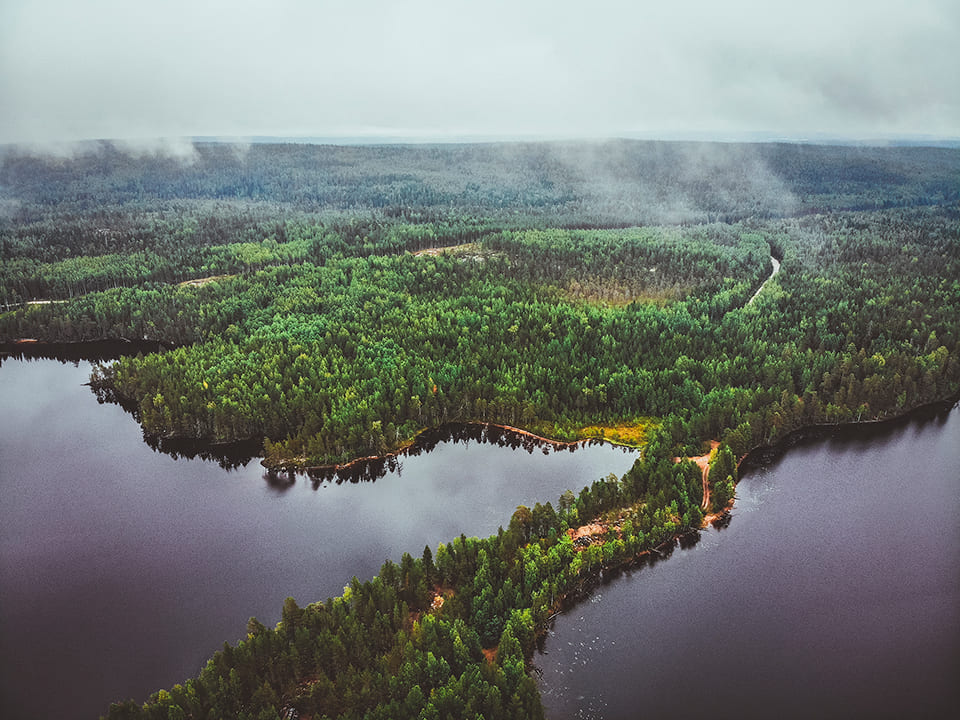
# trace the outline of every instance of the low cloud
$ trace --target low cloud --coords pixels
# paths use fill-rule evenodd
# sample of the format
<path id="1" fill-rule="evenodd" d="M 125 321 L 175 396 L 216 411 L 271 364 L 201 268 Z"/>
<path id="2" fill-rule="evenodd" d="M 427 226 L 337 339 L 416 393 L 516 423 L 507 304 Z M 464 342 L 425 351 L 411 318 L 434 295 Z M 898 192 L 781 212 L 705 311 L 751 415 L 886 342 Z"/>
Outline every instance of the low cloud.
<path id="1" fill-rule="evenodd" d="M 300 0 L 195 3 L 177 0 L 148 6 L 116 0 L 8 0 L 0 6 L 0 143 L 101 138 L 291 135 L 515 136 L 592 137 L 769 131 L 789 135 L 824 133 L 863 137 L 905 133 L 960 135 L 960 5 L 953 0 L 806 0 L 802 2 L 677 0 L 667 3 L 597 0 L 589 6 L 530 0 L 454 4 L 440 0 L 328 2 Z"/>
<path id="2" fill-rule="evenodd" d="M 35 141 L 13 143 L 0 147 L 0 161 L 6 154 L 56 161 L 67 161 L 101 154 L 108 148 L 134 158 L 157 159 L 172 159 L 184 164 L 192 164 L 200 158 L 192 140 L 188 138 L 178 138 L 158 137 L 156 138 L 131 138 L 107 140 Z M 244 157 L 249 150 L 249 143 L 231 143 L 230 147 L 234 148 L 238 158 Z"/>
<path id="3" fill-rule="evenodd" d="M 174 159 L 186 164 L 193 164 L 199 157 L 192 140 L 185 138 L 145 138 L 129 139 L 111 140 L 112 145 L 119 151 L 132 157 L 167 158 Z"/>

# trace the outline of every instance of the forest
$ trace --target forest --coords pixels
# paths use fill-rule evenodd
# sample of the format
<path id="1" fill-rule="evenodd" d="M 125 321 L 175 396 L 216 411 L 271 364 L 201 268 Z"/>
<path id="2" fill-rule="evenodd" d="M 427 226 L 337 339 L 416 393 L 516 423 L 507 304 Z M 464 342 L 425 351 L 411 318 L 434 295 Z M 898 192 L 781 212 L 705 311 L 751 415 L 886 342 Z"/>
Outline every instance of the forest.
<path id="1" fill-rule="evenodd" d="M 584 591 L 596 578 L 701 525 L 705 512 L 721 511 L 735 492 L 738 458 L 808 426 L 881 420 L 958 395 L 960 380 L 960 151 L 943 148 L 611 142 L 418 146 L 195 145 L 192 157 L 134 156 L 105 143 L 90 143 L 70 157 L 37 156 L 6 147 L 0 157 L 0 342 L 78 343 L 108 340 L 163 343 L 159 352 L 140 352 L 97 364 L 90 384 L 100 397 L 128 407 L 150 441 L 255 442 L 271 470 L 315 469 L 400 450 L 422 431 L 451 423 L 490 423 L 518 427 L 555 441 L 612 436 L 642 427 L 643 455 L 630 472 L 516 511 L 494 537 L 464 538 L 385 562 L 377 578 L 351 581 L 342 596 L 300 607 L 290 598 L 275 629 L 251 619 L 246 640 L 218 651 L 199 676 L 147 700 L 114 704 L 109 718 L 460 718 L 539 717 L 543 714 L 528 664 L 537 638 L 563 601 Z M 711 463 L 709 507 L 704 508 L 700 469 L 674 459 L 701 455 L 711 439 L 720 443 Z M 577 539 L 575 530 L 597 520 L 605 534 Z"/>

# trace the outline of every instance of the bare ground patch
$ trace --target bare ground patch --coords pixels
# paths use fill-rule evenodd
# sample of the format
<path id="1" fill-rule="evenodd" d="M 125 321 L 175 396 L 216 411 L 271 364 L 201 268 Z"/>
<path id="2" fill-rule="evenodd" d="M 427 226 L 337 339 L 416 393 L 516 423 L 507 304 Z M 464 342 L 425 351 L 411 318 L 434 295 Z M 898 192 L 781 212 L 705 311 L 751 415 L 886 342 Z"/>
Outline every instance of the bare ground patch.
<path id="1" fill-rule="evenodd" d="M 234 275 L 214 275 L 216 276 L 211 276 L 189 280 L 179 283 L 178 286 L 183 287 L 201 287 L 210 283 L 235 277 Z"/>

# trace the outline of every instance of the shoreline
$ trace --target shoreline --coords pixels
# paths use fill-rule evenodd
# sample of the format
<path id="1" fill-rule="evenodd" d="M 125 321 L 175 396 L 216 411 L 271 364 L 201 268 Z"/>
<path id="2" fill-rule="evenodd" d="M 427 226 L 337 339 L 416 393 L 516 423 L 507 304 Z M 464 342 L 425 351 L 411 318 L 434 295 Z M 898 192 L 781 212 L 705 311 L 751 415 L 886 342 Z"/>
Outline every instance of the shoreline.
<path id="1" fill-rule="evenodd" d="M 134 355 L 138 352 L 146 353 L 172 350 L 178 348 L 177 344 L 161 340 L 118 338 L 105 338 L 93 340 L 63 341 L 50 341 L 33 338 L 19 338 L 0 341 L 0 355 L 56 359 L 84 360 L 94 363 L 117 359 L 127 355 Z M 121 348 L 128 352 L 118 352 Z"/>
<path id="2" fill-rule="evenodd" d="M 728 521 L 737 498 L 735 494 L 724 507 L 713 513 L 705 514 L 699 527 L 684 529 L 656 546 L 642 551 L 616 564 L 599 568 L 581 581 L 575 589 L 557 599 L 551 609 L 546 626 L 535 631 L 538 638 L 545 635 L 551 622 L 557 617 L 589 595 L 593 587 L 603 582 L 606 574 L 622 572 L 654 556 L 664 558 L 663 549 L 669 547 L 670 553 L 683 538 L 693 534 L 699 537 L 702 530 Z M 794 444 L 806 438 L 839 430 L 852 432 L 862 428 L 910 421 L 914 416 L 927 413 L 950 412 L 960 403 L 960 390 L 944 399 L 932 401 L 887 418 L 841 423 L 824 423 L 797 428 L 772 445 L 759 445 L 746 452 L 737 462 L 738 469 L 761 455 L 786 452 Z M 595 519 L 591 522 L 566 531 L 573 540 L 586 538 L 589 544 L 607 532 L 607 528 Z M 684 458 L 695 462 L 705 459 L 708 464 L 710 454 L 720 441 L 712 440 L 710 453 L 696 457 Z M 704 470 L 704 482 L 706 483 L 709 470 L 708 466 Z M 567 602 L 573 603 L 570 607 L 565 606 Z M 749 463 L 745 470 L 749 472 Z M 674 458 L 678 463 L 681 458 Z"/>
<path id="3" fill-rule="evenodd" d="M 350 469 L 361 464 L 388 460 L 403 455 L 413 447 L 424 434 L 449 425 L 494 427 L 520 437 L 525 437 L 556 449 L 574 447 L 595 441 L 630 450 L 642 450 L 641 446 L 604 437 L 584 436 L 571 441 L 554 439 L 509 424 L 475 420 L 459 421 L 453 420 L 441 425 L 424 427 L 411 437 L 401 441 L 396 448 L 385 453 L 354 457 L 346 461 L 308 465 L 305 458 L 299 457 L 286 458 L 276 463 L 267 463 L 266 458 L 259 456 L 260 464 L 270 472 L 333 472 Z M 58 360 L 86 360 L 93 363 L 114 360 L 132 353 L 111 351 L 133 349 L 138 352 L 155 352 L 176 349 L 178 345 L 158 340 L 118 338 L 70 341 L 49 341 L 32 338 L 20 338 L 9 341 L 0 341 L 0 356 L 48 358 Z M 262 454 L 264 437 L 254 437 L 225 439 L 180 435 L 144 434 L 159 445 L 168 444 L 186 447 L 195 452 L 239 445 L 258 445 Z M 135 400 L 115 393 L 119 405 L 134 408 L 137 404 Z"/>
<path id="4" fill-rule="evenodd" d="M 783 452 L 791 446 L 808 438 L 815 438 L 837 432 L 853 432 L 868 428 L 905 421 L 918 414 L 952 410 L 960 401 L 960 389 L 944 398 L 927 402 L 886 417 L 830 423 L 815 423 L 801 426 L 788 432 L 781 438 L 770 444 L 759 444 L 749 449 L 738 458 L 737 463 L 738 468 L 753 461 L 755 456 L 773 452 Z"/>
<path id="5" fill-rule="evenodd" d="M 95 362 L 121 358 L 123 353 L 113 356 L 96 350 L 111 347 L 134 348 L 151 352 L 175 349 L 179 345 L 160 340 L 119 338 L 71 341 L 48 341 L 31 338 L 19 338 L 14 340 L 0 341 L 0 355 L 33 356 L 59 359 L 58 350 L 70 360 L 79 359 Z M 643 450 L 640 446 L 603 437 L 588 436 L 569 441 L 552 439 L 502 422 L 469 421 L 451 421 L 443 425 L 425 427 L 403 442 L 395 449 L 383 454 L 356 457 L 345 462 L 314 465 L 295 464 L 296 458 L 290 458 L 292 462 L 270 467 L 261 457 L 261 465 L 268 469 L 282 472 L 299 471 L 325 471 L 347 469 L 361 463 L 390 459 L 403 454 L 413 447 L 423 434 L 447 425 L 492 427 L 557 448 L 573 447 L 595 441 L 631 450 Z M 804 436 L 837 431 L 855 431 L 855 429 L 899 421 L 919 412 L 952 409 L 960 400 L 960 389 L 944 398 L 927 402 L 882 418 L 816 423 L 801 426 L 790 431 L 772 444 L 759 444 L 747 450 L 737 461 L 738 468 L 756 454 L 775 450 L 799 440 Z M 169 442 L 190 444 L 196 449 L 221 447 L 238 443 L 262 443 L 264 438 L 218 439 L 174 435 L 166 436 L 156 435 L 155 439 Z M 696 462 L 709 457 L 709 453 L 703 456 L 685 458 Z M 713 448 L 718 439 L 708 441 Z"/>
<path id="6" fill-rule="evenodd" d="M 423 435 L 446 426 L 459 425 L 486 428 L 497 428 L 513 435 L 529 438 L 539 443 L 558 449 L 578 446 L 593 441 L 605 442 L 615 446 L 635 449 L 628 445 L 624 445 L 602 438 L 584 438 L 572 441 L 553 440 L 513 426 L 493 422 L 471 421 L 452 421 L 443 425 L 423 428 L 412 437 L 402 442 L 398 448 L 379 455 L 361 456 L 342 463 L 311 465 L 296 462 L 297 458 L 293 458 L 291 463 L 268 464 L 265 458 L 261 459 L 261 465 L 267 469 L 276 472 L 324 472 L 346 470 L 363 463 L 380 461 L 398 457 L 405 454 L 414 447 Z"/>
<path id="7" fill-rule="evenodd" d="M 583 437 L 570 441 L 553 439 L 501 422 L 469 421 L 451 421 L 438 426 L 424 427 L 412 437 L 401 442 L 397 448 L 382 454 L 359 456 L 343 462 L 307 465 L 304 458 L 289 458 L 276 463 L 267 463 L 266 458 L 260 458 L 260 464 L 269 471 L 290 473 L 331 472 L 350 469 L 362 464 L 388 460 L 402 456 L 415 446 L 424 434 L 448 426 L 458 425 L 500 429 L 516 436 L 528 438 L 544 445 L 559 449 L 579 446 L 591 442 L 600 442 L 629 450 L 640 451 L 643 447 L 605 437 Z M 753 454 L 776 449 L 785 444 L 797 441 L 798 436 L 865 427 L 898 421 L 918 412 L 939 407 L 948 409 L 960 401 L 960 390 L 946 398 L 922 404 L 887 417 L 831 423 L 816 423 L 799 427 L 790 431 L 782 438 L 771 444 L 761 444 L 748 449 L 737 461 L 738 469 Z M 242 441 L 230 440 L 218 440 L 173 436 L 167 440 L 190 442 L 200 445 L 225 445 Z M 705 498 L 708 497 L 707 482 L 708 469 L 703 467 L 709 462 L 709 453 L 703 456 L 685 458 L 698 464 L 704 471 Z M 721 441 L 713 439 L 708 441 L 712 448 Z"/>

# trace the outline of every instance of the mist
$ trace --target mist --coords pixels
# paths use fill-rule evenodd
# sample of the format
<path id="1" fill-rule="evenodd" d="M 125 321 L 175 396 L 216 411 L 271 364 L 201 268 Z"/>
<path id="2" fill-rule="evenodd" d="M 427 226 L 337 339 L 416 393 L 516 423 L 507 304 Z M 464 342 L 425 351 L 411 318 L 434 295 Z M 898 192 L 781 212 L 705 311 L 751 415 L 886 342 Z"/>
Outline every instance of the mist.
<path id="1" fill-rule="evenodd" d="M 670 4 L 603 0 L 589 5 L 535 1 L 464 4 L 425 0 L 399 4 L 367 0 L 355 2 L 172 2 L 150 5 L 110 0 L 75 3 L 64 0 L 7 0 L 0 8 L 0 143 L 61 143 L 106 137 L 149 149 L 152 138 L 287 136 L 426 139 L 465 138 L 741 137 L 756 133 L 799 139 L 822 134 L 841 137 L 960 136 L 960 7 L 954 0 L 793 2 L 679 0 Z M 157 152 L 190 155 L 184 141 L 162 141 Z"/>

